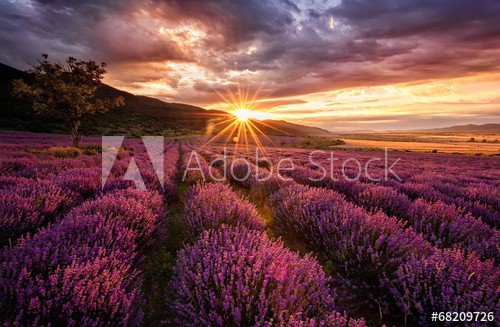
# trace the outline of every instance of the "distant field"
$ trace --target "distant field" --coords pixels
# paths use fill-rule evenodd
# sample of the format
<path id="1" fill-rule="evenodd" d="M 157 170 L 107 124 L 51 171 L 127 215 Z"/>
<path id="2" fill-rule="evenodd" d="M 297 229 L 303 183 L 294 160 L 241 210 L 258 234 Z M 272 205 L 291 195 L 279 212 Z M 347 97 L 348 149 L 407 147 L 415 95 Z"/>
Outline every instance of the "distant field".
<path id="1" fill-rule="evenodd" d="M 500 155 L 500 134 L 474 134 L 470 133 L 454 134 L 400 133 L 360 133 L 356 134 L 339 134 L 335 135 L 335 139 L 342 139 L 345 143 L 344 145 L 336 146 L 337 148 L 356 149 L 378 149 L 387 147 L 394 150 L 424 152 L 435 152 L 469 154 Z"/>
<path id="2" fill-rule="evenodd" d="M 306 137 L 274 136 L 272 142 L 263 136 L 259 136 L 260 141 L 263 145 L 270 146 L 277 146 L 303 148 L 328 149 L 361 150 L 378 150 L 386 148 L 393 151 L 404 151 L 429 153 L 433 152 L 476 155 L 500 155 L 500 134 L 479 134 L 475 133 L 449 134 L 409 133 L 384 133 L 375 132 L 371 133 L 340 133 L 332 135 L 332 137 Z M 228 140 L 227 136 L 221 136 L 211 142 L 215 144 L 230 144 L 233 142 Z M 248 144 L 255 144 L 252 139 L 248 137 Z M 211 138 L 206 136 L 206 140 Z"/>

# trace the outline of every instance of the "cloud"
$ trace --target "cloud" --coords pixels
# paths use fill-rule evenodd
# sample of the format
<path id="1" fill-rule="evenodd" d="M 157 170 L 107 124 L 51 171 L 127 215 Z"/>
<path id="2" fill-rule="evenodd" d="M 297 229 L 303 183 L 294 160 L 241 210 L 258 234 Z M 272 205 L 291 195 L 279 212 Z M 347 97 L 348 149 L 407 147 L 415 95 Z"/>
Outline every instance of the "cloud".
<path id="1" fill-rule="evenodd" d="M 498 1 L 492 0 L 481 1 L 480 5 L 468 0 L 362 0 L 354 1 L 346 0 L 339 5 L 328 10 L 333 16 L 346 22 L 351 25 L 356 26 L 356 33 L 362 37 L 383 38 L 396 38 L 419 35 L 435 36 L 440 35 L 453 35 L 458 38 L 466 38 L 472 35 L 479 37 L 491 37 L 499 35 L 498 26 L 498 15 L 500 8 Z M 464 34 L 456 34 L 457 31 L 461 32 L 468 31 Z"/>
<path id="2" fill-rule="evenodd" d="M 57 61 L 70 55 L 107 62 L 109 71 L 106 82 L 133 92 L 154 95 L 165 100 L 211 106 L 221 101 L 214 90 L 236 89 L 237 83 L 261 88 L 260 96 L 270 95 L 277 104 L 282 103 L 279 109 L 318 110 L 309 103 L 286 103 L 290 98 L 306 100 L 312 94 L 337 90 L 407 83 L 425 84 L 432 81 L 500 72 L 500 2 L 492 0 L 474 2 L 463 0 L 351 0 L 335 1 L 313 0 L 152 0 L 148 1 L 114 0 L 67 1 L 63 0 L 36 0 L 0 2 L 0 41 L 3 47 L 0 61 L 24 69 L 27 61 L 32 61 L 43 52 L 49 53 Z M 450 94 L 451 90 L 442 85 L 438 88 L 431 86 L 413 90 L 414 94 L 427 97 Z"/>

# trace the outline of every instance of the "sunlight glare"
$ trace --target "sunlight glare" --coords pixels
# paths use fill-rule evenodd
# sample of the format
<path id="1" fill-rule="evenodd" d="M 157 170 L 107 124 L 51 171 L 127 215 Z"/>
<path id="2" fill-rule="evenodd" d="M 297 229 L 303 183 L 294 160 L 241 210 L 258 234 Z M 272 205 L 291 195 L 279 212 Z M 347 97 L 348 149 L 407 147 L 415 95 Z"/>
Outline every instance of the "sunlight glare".
<path id="1" fill-rule="evenodd" d="M 254 119 L 256 119 L 254 112 L 244 109 L 240 109 L 232 112 L 237 118 L 238 120 L 242 121 L 246 121 L 251 118 Z"/>
<path id="2" fill-rule="evenodd" d="M 271 116 L 268 114 L 263 112 L 250 110 L 246 109 L 238 109 L 231 112 L 231 113 L 236 116 L 239 121 L 246 121 L 249 119 L 253 119 L 260 120 L 269 119 Z"/>
<path id="3" fill-rule="evenodd" d="M 272 140 L 255 124 L 259 121 L 258 125 L 287 134 L 279 129 L 272 126 L 266 120 L 273 118 L 273 114 L 254 109 L 257 103 L 256 99 L 261 88 L 262 84 L 258 86 L 257 90 L 252 95 L 248 86 L 243 89 L 238 81 L 236 86 L 238 91 L 234 92 L 226 85 L 226 96 L 214 88 L 214 92 L 233 110 L 227 112 L 232 115 L 227 119 L 217 123 L 216 126 L 222 126 L 224 127 L 203 144 L 204 147 L 217 140 L 224 135 L 226 135 L 225 145 L 232 139 L 234 146 L 233 155 L 235 155 L 240 151 L 248 154 L 251 150 L 249 140 L 265 155 L 266 151 L 259 137 L 260 136 L 268 141 L 271 145 L 276 146 Z"/>

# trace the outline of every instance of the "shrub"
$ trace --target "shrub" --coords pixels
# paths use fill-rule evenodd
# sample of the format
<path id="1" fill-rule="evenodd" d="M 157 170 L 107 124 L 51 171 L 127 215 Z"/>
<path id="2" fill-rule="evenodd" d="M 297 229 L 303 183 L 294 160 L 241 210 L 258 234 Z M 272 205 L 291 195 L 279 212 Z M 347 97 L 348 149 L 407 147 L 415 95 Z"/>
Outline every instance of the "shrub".
<path id="1" fill-rule="evenodd" d="M 334 208 L 341 208 L 345 201 L 343 196 L 333 191 L 320 188 L 311 187 L 298 184 L 295 184 L 281 189 L 269 198 L 273 212 L 274 221 L 278 230 L 283 233 L 287 231 L 294 231 L 308 239 L 315 242 L 315 235 L 311 234 L 316 226 L 313 220 L 323 212 L 331 210 Z"/>
<path id="2" fill-rule="evenodd" d="M 250 193 L 250 197 L 254 202 L 261 203 L 267 201 L 269 197 L 280 189 L 293 183 L 293 181 L 284 180 L 285 177 L 280 178 L 274 173 L 269 179 L 261 181 L 254 182 L 251 186 Z"/>
<path id="3" fill-rule="evenodd" d="M 441 201 L 434 203 L 429 203 L 418 198 L 411 206 L 408 217 L 408 221 L 415 230 L 420 233 L 430 242 L 439 247 L 444 248 L 458 246 L 469 251 L 475 251 L 484 258 L 494 258 L 499 262 L 500 256 L 497 247 L 500 242 L 500 233 L 496 230 L 491 228 L 474 217 L 469 213 L 464 213 L 463 209 L 458 208 L 454 205 L 448 205 Z"/>
<path id="4" fill-rule="evenodd" d="M 56 158 L 75 158 L 83 155 L 82 151 L 80 149 L 76 148 L 75 148 L 54 147 L 53 147 L 49 149 L 49 152 L 53 153 Z"/>
<path id="5" fill-rule="evenodd" d="M 421 258 L 415 258 L 399 268 L 392 292 L 403 312 L 418 324 L 429 326 L 429 312 L 495 312 L 499 304 L 498 290 L 500 286 L 500 271 L 491 261 L 481 262 L 479 258 L 473 254 L 465 256 L 458 250 L 452 249 L 441 251 L 436 251 L 433 256 Z"/>
<path id="6" fill-rule="evenodd" d="M 304 167 L 298 166 L 293 171 L 289 172 L 292 178 L 297 182 L 301 184 L 313 186 L 318 187 L 326 186 L 327 182 L 331 182 L 328 175 L 324 176 L 324 174 L 312 169 Z"/>
<path id="7" fill-rule="evenodd" d="M 223 176 L 221 176 L 220 172 L 216 169 L 209 166 L 206 160 L 202 156 L 197 153 L 193 153 L 190 149 L 183 145 L 181 148 L 182 155 L 181 176 L 182 182 L 186 182 L 189 184 L 193 184 L 197 182 L 204 181 L 202 182 L 210 181 L 214 181 L 221 180 Z"/>
<path id="8" fill-rule="evenodd" d="M 374 186 L 366 187 L 358 196 L 356 200 L 357 204 L 363 207 L 368 211 L 374 213 L 380 210 L 389 216 L 393 216 L 402 219 L 406 218 L 411 202 L 407 196 L 398 192 L 394 189 L 390 187 L 380 186 Z"/>
<path id="9" fill-rule="evenodd" d="M 119 189 L 106 194 L 95 200 L 86 202 L 69 213 L 65 218 L 66 221 L 72 219 L 77 220 L 83 216 L 100 216 L 111 222 L 118 222 L 128 229 L 135 233 L 137 238 L 136 242 L 140 244 L 146 243 L 156 227 L 160 217 L 164 217 L 163 201 L 160 195 L 156 192 L 141 191 L 133 189 Z"/>
<path id="10" fill-rule="evenodd" d="M 57 215 L 61 213 L 71 204 L 76 196 L 70 191 L 64 191 L 60 187 L 49 181 L 24 180 L 20 183 L 0 190 L 0 245 L 6 244 L 9 240 L 14 241 L 22 235 L 28 232 L 34 232 L 38 228 L 44 226 L 55 219 Z"/>
<path id="11" fill-rule="evenodd" d="M 9 189 L 13 187 L 19 187 L 22 185 L 28 185 L 33 183 L 33 181 L 34 180 L 23 177 L 19 177 L 6 175 L 4 176 L 0 176 L 0 189 Z"/>
<path id="12" fill-rule="evenodd" d="M 156 224 L 161 198 L 158 194 L 128 190 L 119 190 L 95 200 L 87 202 L 74 209 L 59 222 L 42 230 L 34 235 L 20 239 L 17 246 L 10 250 L 1 253 L 0 286 L 0 306 L 3 311 L 11 314 L 16 324 L 25 325 L 94 325 L 99 326 L 137 324 L 142 317 L 142 294 L 140 290 L 141 278 L 138 270 L 134 268 L 141 259 L 138 248 L 150 235 Z"/>
<path id="13" fill-rule="evenodd" d="M 479 201 L 466 201 L 460 198 L 454 200 L 457 205 L 464 208 L 474 216 L 480 219 L 485 223 L 494 228 L 500 228 L 500 211 L 496 210 L 489 204 L 484 204 Z"/>
<path id="14" fill-rule="evenodd" d="M 300 185 L 294 185 L 280 190 L 272 196 L 270 200 L 277 226 L 282 230 L 293 230 L 298 235 L 303 237 L 319 251 L 330 263 L 341 284 L 347 289 L 351 290 L 352 295 L 359 295 L 357 302 L 366 306 L 377 307 L 384 312 L 390 312 L 392 301 L 389 292 L 390 283 L 399 267 L 413 258 L 430 253 L 431 249 L 430 245 L 410 229 L 405 230 L 403 224 L 394 218 L 390 218 L 382 214 L 370 215 L 364 210 L 345 201 L 342 196 L 331 190 L 321 189 Z"/>
<path id="15" fill-rule="evenodd" d="M 172 307 L 177 323 L 187 326 L 211 325 L 262 326 L 272 322 L 286 321 L 299 312 L 303 317 L 320 317 L 325 314 L 329 314 L 333 309 L 334 294 L 328 286 L 328 279 L 319 264 L 309 256 L 302 258 L 297 254 L 285 249 L 281 241 L 274 242 L 268 239 L 264 233 L 241 228 L 224 226 L 217 230 L 205 231 L 202 236 L 195 244 L 180 251 L 173 272 L 173 277 L 171 283 L 173 291 Z"/>
<path id="16" fill-rule="evenodd" d="M 128 180 L 124 180 L 122 176 L 117 178 L 113 177 L 108 179 L 102 190 L 105 193 L 114 192 L 115 190 L 126 189 L 132 189 L 136 188 L 134 181 Z"/>
<path id="17" fill-rule="evenodd" d="M 86 155 L 93 155 L 98 154 L 102 152 L 102 146 L 99 144 L 93 144 L 95 145 L 90 145 L 80 146 L 79 148 L 85 156 Z"/>
<path id="18" fill-rule="evenodd" d="M 422 198 L 428 201 L 434 202 L 441 198 L 443 195 L 436 190 L 429 184 L 412 182 L 406 182 L 408 183 L 403 183 L 400 189 L 403 192 L 412 200 L 419 199 L 417 198 Z"/>
<path id="19" fill-rule="evenodd" d="M 252 184 L 265 180 L 269 178 L 271 173 L 266 169 L 255 165 L 249 162 L 241 161 L 236 161 L 232 162 L 228 162 L 227 173 L 228 176 L 231 181 L 237 183 L 246 188 L 250 188 Z"/>
<path id="20" fill-rule="evenodd" d="M 19 172 L 30 167 L 36 163 L 32 160 L 23 158 L 10 159 L 12 158 L 3 158 L 0 162 L 0 174 L 2 175 L 14 173 Z"/>
<path id="21" fill-rule="evenodd" d="M 491 208 L 497 211 L 500 211 L 500 189 L 494 185 L 489 185 L 485 183 L 480 182 L 474 184 L 467 187 L 464 193 L 464 199 L 470 201 L 480 201 L 480 203 L 491 206 Z"/>
<path id="22" fill-rule="evenodd" d="M 81 201 L 90 198 L 99 192 L 101 187 L 101 170 L 97 168 L 76 168 L 61 173 L 51 178 L 55 184 L 68 191 L 78 194 L 78 200 Z"/>
<path id="23" fill-rule="evenodd" d="M 371 186 L 362 183 L 358 181 L 350 181 L 343 179 L 336 181 L 328 180 L 326 181 L 327 185 L 327 188 L 331 189 L 339 193 L 344 195 L 348 201 L 353 202 L 357 199 L 360 193 L 366 188 Z"/>
<path id="24" fill-rule="evenodd" d="M 0 289 L 4 295 L 1 305 L 6 312 L 11 305 L 17 322 L 24 325 L 33 324 L 37 325 L 51 323 L 69 324 L 74 320 L 79 322 L 90 321 L 99 322 L 104 316 L 107 321 L 121 321 L 133 311 L 132 303 L 137 296 L 135 272 L 132 272 L 132 279 L 126 279 L 136 246 L 134 233 L 117 223 L 111 226 L 105 217 L 84 215 L 65 220 L 58 224 L 39 232 L 33 237 L 21 238 L 17 246 L 3 254 L 0 278 Z M 100 278 L 90 270 L 72 271 L 77 267 L 98 267 L 101 259 L 104 266 L 99 271 Z M 83 293 L 76 287 L 67 289 L 67 285 L 73 285 L 78 284 L 88 290 Z M 69 305 L 73 301 L 87 304 L 76 307 Z M 107 285 L 116 285 L 115 289 L 103 288 Z M 122 271 L 117 275 L 111 272 Z M 127 286 L 120 290 L 120 285 Z M 106 279 L 107 274 L 110 278 Z"/>
<path id="25" fill-rule="evenodd" d="M 219 183 L 211 183 L 207 184 L 199 184 L 194 186 L 189 190 L 184 199 L 185 225 L 185 230 L 192 241 L 204 230 L 220 227 L 223 224 L 228 224 L 234 226 L 244 226 L 254 229 L 264 229 L 263 220 L 253 205 L 233 191 L 227 184 Z"/>

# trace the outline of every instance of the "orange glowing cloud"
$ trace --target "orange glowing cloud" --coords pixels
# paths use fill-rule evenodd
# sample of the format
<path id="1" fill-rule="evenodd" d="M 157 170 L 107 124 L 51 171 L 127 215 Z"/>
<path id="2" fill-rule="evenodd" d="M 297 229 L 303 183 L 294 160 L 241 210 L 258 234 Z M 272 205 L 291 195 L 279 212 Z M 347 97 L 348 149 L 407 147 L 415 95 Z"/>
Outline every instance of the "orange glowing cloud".
<path id="1" fill-rule="evenodd" d="M 498 36 L 498 20 L 500 9 L 494 1 L 484 1 L 476 5 L 466 1 L 443 0 L 430 5 L 419 0 L 397 1 L 275 1 L 199 1 L 195 0 L 138 2 L 129 0 L 71 2 L 53 1 L 5 1 L 0 3 L 0 11 L 5 14 L 0 26 L 4 32 L 0 37 L 3 47 L 0 62 L 22 69 L 42 52 L 49 52 L 54 59 L 62 59 L 70 55 L 107 62 L 109 71 L 105 83 L 134 93 L 153 96 L 169 102 L 180 102 L 231 112 L 234 101 L 222 101 L 219 94 L 230 88 L 235 95 L 239 86 L 261 89 L 258 95 L 245 102 L 263 117 L 290 120 L 335 130 L 354 129 L 368 125 L 373 129 L 406 128 L 446 125 L 454 123 L 480 123 L 498 120 L 500 102 L 495 94 L 500 66 L 500 40 Z"/>

